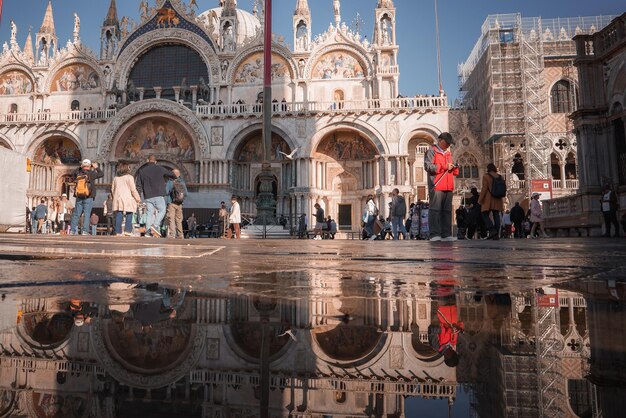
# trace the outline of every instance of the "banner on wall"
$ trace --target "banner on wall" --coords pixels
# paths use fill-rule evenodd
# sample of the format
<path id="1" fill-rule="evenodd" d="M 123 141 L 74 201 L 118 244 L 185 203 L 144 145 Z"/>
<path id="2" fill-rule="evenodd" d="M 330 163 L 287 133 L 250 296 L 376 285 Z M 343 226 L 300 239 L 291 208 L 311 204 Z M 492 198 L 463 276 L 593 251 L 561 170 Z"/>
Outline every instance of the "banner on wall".
<path id="1" fill-rule="evenodd" d="M 0 232 L 25 232 L 26 216 L 27 193 L 29 174 L 27 171 L 27 159 L 24 155 L 0 146 L 0 176 L 3 180 L 0 183 Z"/>

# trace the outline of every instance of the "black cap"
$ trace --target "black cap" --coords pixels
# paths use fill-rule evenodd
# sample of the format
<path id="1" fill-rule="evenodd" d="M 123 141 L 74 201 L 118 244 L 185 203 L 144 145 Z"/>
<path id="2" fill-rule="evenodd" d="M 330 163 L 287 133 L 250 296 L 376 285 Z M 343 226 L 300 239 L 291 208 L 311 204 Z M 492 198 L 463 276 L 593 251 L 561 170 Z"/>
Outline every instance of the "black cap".
<path id="1" fill-rule="evenodd" d="M 454 140 L 452 136 L 449 132 L 444 132 L 440 134 L 438 138 L 446 141 L 449 145 L 453 145 L 454 144 Z"/>

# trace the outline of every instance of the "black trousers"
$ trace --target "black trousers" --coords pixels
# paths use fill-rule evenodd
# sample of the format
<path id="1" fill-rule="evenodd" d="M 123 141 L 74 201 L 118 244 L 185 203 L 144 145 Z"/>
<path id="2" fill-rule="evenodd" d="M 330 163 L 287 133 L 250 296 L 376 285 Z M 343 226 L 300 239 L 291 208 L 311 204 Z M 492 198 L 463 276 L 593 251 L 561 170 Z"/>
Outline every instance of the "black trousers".
<path id="1" fill-rule="evenodd" d="M 603 210 L 603 214 L 605 223 L 605 236 L 611 236 L 611 223 L 615 229 L 615 236 L 620 236 L 619 228 L 619 224 L 617 218 L 617 213 L 614 209 L 605 213 Z"/>

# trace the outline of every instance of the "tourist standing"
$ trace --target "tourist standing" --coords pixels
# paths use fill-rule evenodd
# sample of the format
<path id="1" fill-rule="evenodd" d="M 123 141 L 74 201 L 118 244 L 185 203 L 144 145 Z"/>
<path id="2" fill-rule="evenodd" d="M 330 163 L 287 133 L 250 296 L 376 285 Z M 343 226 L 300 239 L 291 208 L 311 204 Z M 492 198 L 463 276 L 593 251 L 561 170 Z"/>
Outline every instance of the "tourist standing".
<path id="1" fill-rule="evenodd" d="M 494 164 L 491 163 L 487 165 L 487 173 L 483 175 L 482 186 L 479 201 L 481 208 L 481 212 L 483 220 L 489 232 L 487 239 L 499 240 L 500 236 L 500 227 L 501 229 L 500 215 L 504 208 L 503 198 L 495 190 L 494 185 L 496 181 L 502 181 L 502 177 L 498 174 L 498 170 Z"/>
<path id="2" fill-rule="evenodd" d="M 89 219 L 90 225 L 91 235 L 96 236 L 97 234 L 97 227 L 99 223 L 99 217 L 95 212 L 93 213 L 92 213 Z"/>
<path id="3" fill-rule="evenodd" d="M 71 219 L 71 234 L 78 234 L 78 225 L 81 215 L 83 215 L 83 222 L 81 230 L 82 235 L 88 235 L 91 213 L 96 195 L 95 181 L 104 176 L 102 171 L 96 162 L 92 163 L 89 159 L 82 160 L 81 167 L 74 173 L 74 177 L 76 184 L 74 194 L 76 198 L 76 202 Z"/>
<path id="4" fill-rule="evenodd" d="M 182 224 L 183 218 L 183 204 L 184 200 L 188 194 L 187 188 L 183 178 L 182 178 L 178 169 L 171 170 L 176 177 L 177 178 L 168 180 L 166 187 L 167 210 L 168 228 L 167 238 L 184 239 L 184 233 Z"/>
<path id="5" fill-rule="evenodd" d="M 545 231 L 544 226 L 542 205 L 539 201 L 540 193 L 535 192 L 532 195 L 530 207 L 530 222 L 532 222 L 532 227 L 530 233 L 530 238 L 536 238 L 535 233 L 538 225 L 543 235 L 544 238 L 549 238 L 549 236 Z"/>
<path id="6" fill-rule="evenodd" d="M 238 202 L 237 197 L 233 195 L 231 198 L 231 206 L 229 220 L 230 226 L 227 234 L 227 238 L 231 239 L 233 234 L 235 235 L 235 239 L 240 239 L 240 235 L 241 213 L 240 206 Z"/>
<path id="7" fill-rule="evenodd" d="M 325 220 L 325 215 L 324 211 L 318 203 L 314 204 L 315 211 L 316 209 L 315 216 L 316 222 L 314 230 L 314 237 L 313 239 L 317 240 L 321 240 L 322 238 Z"/>
<path id="8" fill-rule="evenodd" d="M 513 225 L 510 214 L 510 211 L 506 210 L 504 214 L 503 213 L 502 219 L 504 226 L 504 237 L 507 238 L 511 238 L 512 236 Z"/>
<path id="9" fill-rule="evenodd" d="M 330 239 L 335 239 L 335 236 L 337 232 L 337 225 L 335 220 L 331 218 L 330 221 L 329 231 L 330 235 Z"/>
<path id="10" fill-rule="evenodd" d="M 113 179 L 111 198 L 112 205 L 111 212 L 115 217 L 115 230 L 115 235 L 132 236 L 133 230 L 133 216 L 136 212 L 141 199 L 136 186 L 134 177 L 130 173 L 130 168 L 128 164 L 122 163 L 118 167 L 117 176 Z M 122 221 L 125 216 L 125 226 L 122 232 Z"/>
<path id="11" fill-rule="evenodd" d="M 467 213 L 463 205 L 460 205 L 455 212 L 456 223 L 457 229 L 457 237 L 460 241 L 466 239 L 467 227 Z"/>
<path id="12" fill-rule="evenodd" d="M 514 226 L 515 230 L 515 238 L 525 238 L 525 233 L 523 229 L 523 224 L 525 216 L 524 210 L 517 201 L 514 206 L 510 212 L 510 219 Z"/>
<path id="13" fill-rule="evenodd" d="M 604 188 L 601 200 L 601 207 L 605 224 L 605 230 L 604 237 L 611 237 L 611 225 L 613 225 L 615 229 L 615 233 L 614 237 L 620 237 L 619 226 L 617 218 L 617 212 L 619 208 L 618 197 L 616 193 L 612 190 L 611 186 L 607 184 Z"/>
<path id="14" fill-rule="evenodd" d="M 56 234 L 57 230 L 57 221 L 59 206 L 58 198 L 54 197 L 49 203 L 48 220 L 47 222 L 49 226 L 48 233 Z"/>
<path id="15" fill-rule="evenodd" d="M 103 214 L 106 220 L 107 230 L 107 235 L 114 235 L 115 216 L 113 208 L 113 201 L 112 194 L 108 194 L 107 199 L 104 203 L 104 207 Z"/>
<path id="16" fill-rule="evenodd" d="M 407 209 L 406 202 L 403 196 L 399 194 L 399 189 L 395 188 L 392 192 L 391 213 L 391 219 L 393 240 L 399 240 L 399 233 L 402 233 L 403 240 L 407 240 L 407 232 L 406 228 L 404 224 L 404 219 L 406 216 Z"/>
<path id="17" fill-rule="evenodd" d="M 428 183 L 430 200 L 429 207 L 429 215 L 430 241 L 453 241 L 457 238 L 452 236 L 452 205 L 454 185 L 454 177 L 458 176 L 459 172 L 458 167 L 453 164 L 449 147 L 455 143 L 451 133 L 445 132 L 438 136 L 438 142 L 429 149 L 424 158 L 424 167 L 428 174 Z"/>
<path id="18" fill-rule="evenodd" d="M 197 220 L 195 216 L 195 213 L 192 213 L 190 217 L 187 220 L 188 236 L 191 240 L 197 238 L 196 233 L 197 235 Z"/>
<path id="19" fill-rule="evenodd" d="M 374 232 L 373 227 L 379 212 L 377 207 L 374 201 L 373 195 L 368 195 L 366 205 L 363 216 L 364 228 L 367 234 L 367 238 L 371 240 L 375 240 L 377 236 Z"/>
<path id="20" fill-rule="evenodd" d="M 165 216 L 166 210 L 165 189 L 166 191 L 166 179 L 175 179 L 176 177 L 170 170 L 157 164 L 157 160 L 155 155 L 150 155 L 147 164 L 139 170 L 137 178 L 137 188 L 139 193 L 143 195 L 143 199 L 146 205 L 147 214 L 146 225 L 146 236 L 161 237 L 161 225 Z"/>
<path id="21" fill-rule="evenodd" d="M 67 194 L 63 193 L 59 202 L 58 220 L 60 225 L 61 233 L 69 234 L 70 224 L 72 213 L 73 206 L 69 200 Z"/>
<path id="22" fill-rule="evenodd" d="M 40 234 L 45 234 L 46 232 L 45 224 L 48 214 L 48 207 L 45 199 L 41 199 L 39 205 L 35 208 L 34 213 L 34 221 L 35 219 L 34 225 L 36 225 L 36 232 Z"/>

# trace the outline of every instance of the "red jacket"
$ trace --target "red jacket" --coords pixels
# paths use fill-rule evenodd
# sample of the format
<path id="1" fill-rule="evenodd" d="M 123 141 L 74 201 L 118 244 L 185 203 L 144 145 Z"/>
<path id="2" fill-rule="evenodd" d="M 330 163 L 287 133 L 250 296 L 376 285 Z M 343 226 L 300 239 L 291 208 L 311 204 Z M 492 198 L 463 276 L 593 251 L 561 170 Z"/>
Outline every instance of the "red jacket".
<path id="1" fill-rule="evenodd" d="M 440 331 L 439 335 L 440 351 L 448 345 L 455 349 L 458 341 L 458 331 L 454 329 L 452 325 L 460 329 L 464 328 L 463 322 L 458 321 L 457 310 L 457 306 L 451 305 L 453 306 L 440 306 L 437 312 L 437 314 L 440 324 Z"/>
<path id="2" fill-rule="evenodd" d="M 429 182 L 429 188 L 432 188 L 437 191 L 454 191 L 454 177 L 459 176 L 459 169 L 457 168 L 450 172 L 447 169 L 448 164 L 452 164 L 452 156 L 449 150 L 444 151 L 436 145 L 433 145 L 425 155 L 425 169 L 429 175 L 428 184 Z M 437 186 L 433 186 L 438 182 Z"/>

